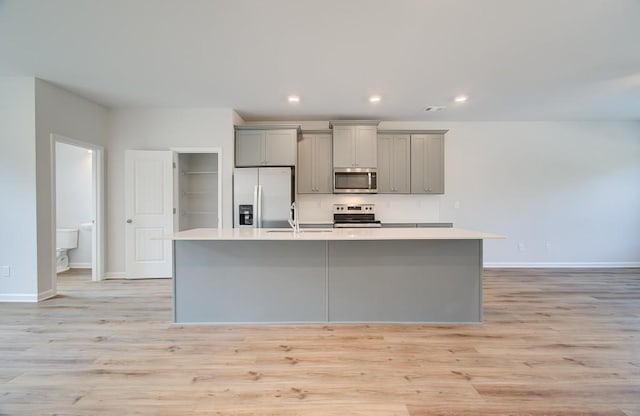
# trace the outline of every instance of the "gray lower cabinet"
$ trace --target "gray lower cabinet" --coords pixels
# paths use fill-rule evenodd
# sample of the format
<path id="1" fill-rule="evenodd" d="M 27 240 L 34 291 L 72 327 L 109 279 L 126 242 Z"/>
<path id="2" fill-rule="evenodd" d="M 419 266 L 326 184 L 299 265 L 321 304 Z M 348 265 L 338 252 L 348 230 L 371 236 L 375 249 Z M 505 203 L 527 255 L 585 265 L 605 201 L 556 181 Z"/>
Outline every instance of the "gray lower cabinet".
<path id="1" fill-rule="evenodd" d="M 482 242 L 473 240 L 397 240 L 392 242 L 384 241 L 331 241 L 328 246 L 328 321 L 343 322 L 482 322 Z"/>
<path id="2" fill-rule="evenodd" d="M 362 241 L 264 240 L 200 241 L 183 240 L 174 242 L 174 322 L 179 323 L 337 322 L 412 322 L 469 323 L 482 321 L 482 240 L 374 240 Z"/>
<path id="3" fill-rule="evenodd" d="M 252 126 L 236 126 L 235 151 L 236 166 L 240 167 L 245 166 L 296 166 L 297 145 L 298 127 L 266 129 L 259 129 Z"/>
<path id="4" fill-rule="evenodd" d="M 382 228 L 416 228 L 418 224 L 414 223 L 382 223 Z"/>
<path id="5" fill-rule="evenodd" d="M 175 241 L 174 246 L 174 321 L 182 323 L 207 322 L 211 323 L 300 322 L 323 322 L 327 320 L 326 277 L 326 243 L 322 241 L 306 241 L 302 243 L 295 241 Z"/>
<path id="6" fill-rule="evenodd" d="M 298 163 L 296 172 L 298 193 L 304 194 L 311 193 L 332 193 L 332 137 L 330 131 L 311 131 L 307 132 L 303 132 L 301 140 L 298 143 Z"/>
<path id="7" fill-rule="evenodd" d="M 410 179 L 411 172 L 410 163 L 410 135 L 403 135 L 381 134 L 378 137 L 378 193 L 395 193 L 399 194 L 411 192 Z"/>
<path id="8" fill-rule="evenodd" d="M 444 194 L 444 134 L 411 134 L 411 194 Z"/>

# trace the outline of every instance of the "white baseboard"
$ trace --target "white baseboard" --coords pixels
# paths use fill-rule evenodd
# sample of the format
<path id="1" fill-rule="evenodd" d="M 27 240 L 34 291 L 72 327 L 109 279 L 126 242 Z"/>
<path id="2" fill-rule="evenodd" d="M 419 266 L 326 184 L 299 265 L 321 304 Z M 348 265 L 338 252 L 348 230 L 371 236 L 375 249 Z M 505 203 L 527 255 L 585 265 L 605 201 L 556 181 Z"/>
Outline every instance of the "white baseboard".
<path id="1" fill-rule="evenodd" d="M 0 294 L 0 302 L 20 302 L 24 303 L 27 302 L 34 303 L 48 299 L 56 296 L 56 292 L 52 289 L 36 294 L 17 294 L 19 293 Z"/>
<path id="2" fill-rule="evenodd" d="M 121 279 L 126 278 L 126 276 L 125 272 L 105 272 L 103 276 L 104 279 Z"/>
<path id="3" fill-rule="evenodd" d="M 546 262 L 534 263 L 518 263 L 496 262 L 484 262 L 483 266 L 486 268 L 635 268 L 640 267 L 640 262 L 560 262 L 550 263 Z"/>
<path id="4" fill-rule="evenodd" d="M 44 292 L 39 293 L 37 301 L 42 301 L 53 297 L 56 296 L 56 291 L 55 291 L 52 289 L 49 290 Z"/>
<path id="5" fill-rule="evenodd" d="M 122 279 L 135 280 L 150 279 L 154 279 L 163 278 L 169 279 L 173 278 L 171 276 L 163 277 L 158 277 L 136 276 L 130 276 L 125 273 L 127 272 L 108 272 L 104 274 L 103 278 L 106 279 Z"/>
<path id="6" fill-rule="evenodd" d="M 151 277 L 139 276 L 136 276 L 132 277 L 125 277 L 125 279 L 134 280 L 139 280 L 158 279 L 169 279 L 173 278 L 169 276 L 157 277 Z"/>
<path id="7" fill-rule="evenodd" d="M 73 263 L 69 263 L 69 267 L 71 268 L 90 269 L 92 268 L 92 264 L 90 263 L 83 263 L 85 262 L 79 263 L 81 262 L 75 263 L 75 262 Z"/>
<path id="8" fill-rule="evenodd" d="M 38 302 L 38 295 L 32 294 L 26 294 L 11 293 L 7 294 L 0 294 L 0 302 Z"/>

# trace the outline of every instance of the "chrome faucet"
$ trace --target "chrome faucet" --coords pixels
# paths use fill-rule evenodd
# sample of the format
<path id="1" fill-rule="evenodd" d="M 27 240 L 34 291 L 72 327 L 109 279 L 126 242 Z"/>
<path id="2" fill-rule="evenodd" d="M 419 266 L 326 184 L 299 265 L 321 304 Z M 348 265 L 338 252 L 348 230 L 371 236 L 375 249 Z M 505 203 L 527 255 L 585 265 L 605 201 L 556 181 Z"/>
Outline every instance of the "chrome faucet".
<path id="1" fill-rule="evenodd" d="M 291 216 L 288 220 L 289 225 L 292 227 L 294 233 L 296 233 L 300 231 L 299 223 L 298 219 L 298 215 L 295 202 L 294 201 L 291 205 Z"/>

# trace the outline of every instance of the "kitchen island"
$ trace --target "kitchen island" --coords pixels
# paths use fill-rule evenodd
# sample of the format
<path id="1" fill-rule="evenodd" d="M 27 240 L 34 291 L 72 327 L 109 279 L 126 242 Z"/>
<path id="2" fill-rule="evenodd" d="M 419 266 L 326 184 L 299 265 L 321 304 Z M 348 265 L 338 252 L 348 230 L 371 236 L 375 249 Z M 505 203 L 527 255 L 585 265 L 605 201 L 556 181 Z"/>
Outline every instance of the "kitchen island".
<path id="1" fill-rule="evenodd" d="M 179 323 L 268 323 L 385 322 L 473 323 L 482 322 L 482 247 L 484 239 L 504 238 L 503 236 L 453 228 L 429 228 L 303 229 L 297 232 L 287 229 L 242 229 L 197 229 L 175 233 L 168 237 L 174 243 L 174 322 Z"/>

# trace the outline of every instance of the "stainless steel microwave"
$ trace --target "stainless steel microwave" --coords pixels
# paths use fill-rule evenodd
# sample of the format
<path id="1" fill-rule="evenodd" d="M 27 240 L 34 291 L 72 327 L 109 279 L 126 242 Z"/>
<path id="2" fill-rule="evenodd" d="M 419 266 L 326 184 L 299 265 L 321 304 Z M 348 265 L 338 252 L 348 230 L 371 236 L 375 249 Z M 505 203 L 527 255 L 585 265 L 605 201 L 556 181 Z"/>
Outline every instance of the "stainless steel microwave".
<path id="1" fill-rule="evenodd" d="M 373 168 L 335 168 L 333 185 L 334 193 L 377 193 L 377 169 Z"/>

